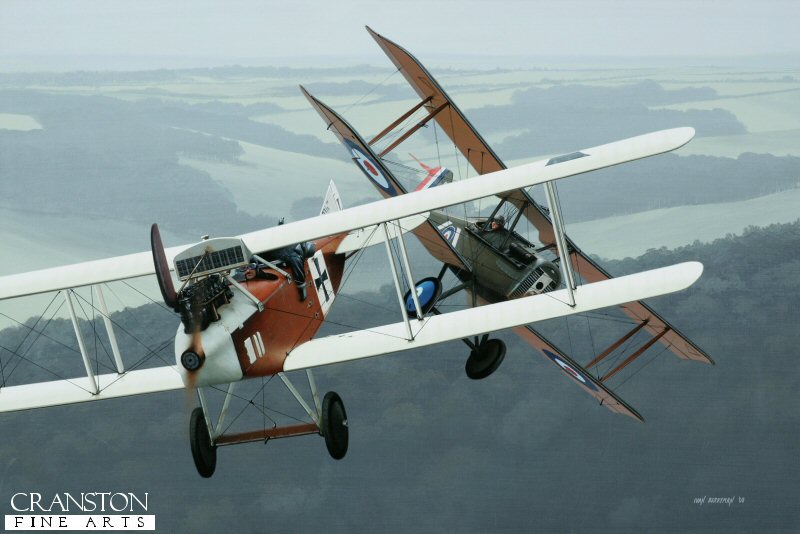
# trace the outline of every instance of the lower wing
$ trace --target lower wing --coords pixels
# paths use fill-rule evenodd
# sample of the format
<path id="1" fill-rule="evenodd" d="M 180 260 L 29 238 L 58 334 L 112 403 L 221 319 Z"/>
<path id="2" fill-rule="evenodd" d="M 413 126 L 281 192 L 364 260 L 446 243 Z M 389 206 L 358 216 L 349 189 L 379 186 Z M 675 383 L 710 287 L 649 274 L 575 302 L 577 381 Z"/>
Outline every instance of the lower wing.
<path id="1" fill-rule="evenodd" d="M 692 285 L 702 274 L 702 263 L 688 262 L 581 286 L 574 291 L 575 306 L 568 305 L 566 289 L 489 305 L 463 310 L 412 321 L 412 338 L 408 339 L 405 323 L 396 323 L 375 328 L 315 339 L 298 346 L 287 357 L 283 366 L 286 371 L 309 368 L 407 350 L 550 319 L 579 313 L 679 291 Z"/>

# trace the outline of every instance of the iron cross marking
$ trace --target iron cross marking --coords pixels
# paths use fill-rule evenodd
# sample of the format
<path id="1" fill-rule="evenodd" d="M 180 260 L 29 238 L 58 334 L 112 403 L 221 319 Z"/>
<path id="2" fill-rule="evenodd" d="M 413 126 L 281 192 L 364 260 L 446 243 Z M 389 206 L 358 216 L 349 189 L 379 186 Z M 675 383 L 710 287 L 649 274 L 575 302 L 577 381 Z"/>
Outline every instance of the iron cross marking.
<path id="1" fill-rule="evenodd" d="M 323 290 L 325 297 L 325 302 L 329 301 L 329 294 L 327 289 L 325 283 L 329 278 L 327 271 L 327 268 L 323 271 L 320 270 L 319 259 L 314 256 L 313 260 L 315 264 L 317 272 L 320 273 L 318 277 L 314 279 L 315 285 L 318 292 L 321 286 Z"/>

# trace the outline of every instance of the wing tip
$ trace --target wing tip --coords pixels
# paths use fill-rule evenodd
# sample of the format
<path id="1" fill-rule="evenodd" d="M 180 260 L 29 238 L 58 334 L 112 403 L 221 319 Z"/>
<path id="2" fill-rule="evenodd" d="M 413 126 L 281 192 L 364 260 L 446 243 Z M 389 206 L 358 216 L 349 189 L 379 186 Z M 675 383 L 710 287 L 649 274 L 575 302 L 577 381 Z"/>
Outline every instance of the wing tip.
<path id="1" fill-rule="evenodd" d="M 704 271 L 704 265 L 698 261 L 687 261 L 673 266 L 676 270 L 676 282 L 680 285 L 679 289 L 672 291 L 680 291 L 689 288 L 699 280 Z"/>
<path id="2" fill-rule="evenodd" d="M 675 149 L 679 148 L 685 145 L 691 141 L 696 135 L 696 130 L 692 127 L 688 126 L 686 127 L 680 127 L 673 130 L 675 132 L 676 142 L 677 145 Z"/>
<path id="3" fill-rule="evenodd" d="M 696 275 L 695 281 L 701 277 L 704 271 L 704 265 L 702 262 L 698 261 L 691 261 L 689 262 L 688 262 L 693 270 L 695 271 Z"/>
<path id="4" fill-rule="evenodd" d="M 385 39 L 384 37 L 374 30 L 368 25 L 365 25 L 365 28 L 370 35 L 371 36 L 377 41 L 379 41 L 382 39 L 386 40 Z"/>

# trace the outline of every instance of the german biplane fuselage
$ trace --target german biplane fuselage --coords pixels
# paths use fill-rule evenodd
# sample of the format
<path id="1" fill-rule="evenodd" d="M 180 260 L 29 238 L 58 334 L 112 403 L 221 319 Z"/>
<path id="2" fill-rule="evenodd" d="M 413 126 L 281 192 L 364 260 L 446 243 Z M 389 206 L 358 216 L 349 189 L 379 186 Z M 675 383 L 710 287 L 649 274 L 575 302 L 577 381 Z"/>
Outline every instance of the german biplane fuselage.
<path id="1" fill-rule="evenodd" d="M 248 264 L 238 269 L 239 276 L 224 276 L 218 272 L 194 273 L 176 295 L 175 310 L 180 314 L 182 323 L 175 337 L 176 362 L 183 368 L 185 384 L 195 386 L 225 383 L 253 377 L 271 376 L 281 372 L 287 355 L 297 346 L 313 338 L 322 325 L 340 287 L 346 255 L 335 252 L 344 235 L 318 239 L 302 249 L 314 251 L 303 258 L 305 278 L 310 288 L 305 299 L 299 293 L 290 268 L 278 261 L 262 260 L 263 256 L 270 257 L 266 252 L 242 256 Z M 219 252 L 210 239 L 204 250 L 205 254 Z M 231 250 L 229 241 L 225 240 L 226 250 Z M 190 257 L 198 252 L 190 250 L 186 255 Z M 193 248 L 203 249 L 203 242 Z M 206 354 L 213 354 L 213 358 L 206 359 Z"/>

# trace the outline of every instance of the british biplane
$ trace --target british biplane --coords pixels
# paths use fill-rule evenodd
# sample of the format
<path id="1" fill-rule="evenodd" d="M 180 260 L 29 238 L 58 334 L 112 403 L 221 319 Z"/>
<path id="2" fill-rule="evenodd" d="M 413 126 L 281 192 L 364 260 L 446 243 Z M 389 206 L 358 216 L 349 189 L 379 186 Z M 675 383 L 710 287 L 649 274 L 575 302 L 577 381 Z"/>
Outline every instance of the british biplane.
<path id="1" fill-rule="evenodd" d="M 539 183 L 550 187 L 554 181 L 677 149 L 694 137 L 692 128 L 664 130 L 506 169 L 431 77 L 401 48 L 373 34 L 423 98 L 418 108 L 428 109 L 432 120 L 444 110 L 453 116 L 440 124 L 479 172 L 477 177 L 453 182 L 444 168 L 431 168 L 418 190 L 408 194 L 366 142 L 328 107 L 306 93 L 314 106 L 334 128 L 354 160 L 386 199 L 345 209 L 334 186 L 330 186 L 319 216 L 233 237 L 205 237 L 195 244 L 165 248 L 157 225 L 151 226 L 151 251 L 0 277 L 0 301 L 47 293 L 63 301 L 73 326 L 84 375 L 15 385 L 4 379 L 0 392 L 0 411 L 9 412 L 181 389 L 196 393 L 200 403 L 189 415 L 190 448 L 199 475 L 209 477 L 215 472 L 218 447 L 312 434 L 323 435 L 329 455 L 338 460 L 346 455 L 349 438 L 347 414 L 341 397 L 333 391 L 320 398 L 312 369 L 322 366 L 413 349 L 460 339 L 472 346 L 466 369 L 471 378 L 485 378 L 499 366 L 506 347 L 488 334 L 513 327 L 610 410 L 642 418 L 600 380 L 544 338 L 529 324 L 619 305 L 642 322 L 637 328 L 651 331 L 681 357 L 711 361 L 640 300 L 686 289 L 700 277 L 703 265 L 692 261 L 613 279 L 582 254 L 563 233 L 556 196 L 551 194 L 553 223 L 526 191 Z M 155 276 L 164 306 L 180 320 L 173 342 L 175 362 L 147 369 L 127 364 L 116 338 L 120 328 L 106 304 L 103 290 L 113 282 Z M 365 246 L 385 246 L 400 317 L 396 323 L 326 336 L 316 336 L 341 290 L 346 262 Z M 305 422 L 234 432 L 226 424 L 236 384 L 247 379 L 278 376 L 309 419 Z M 496 195 L 537 224 L 551 257 L 515 232 L 513 222 L 502 236 L 483 236 L 487 221 L 443 220 L 441 209 Z M 414 280 L 404 239 L 407 232 L 416 235 L 430 253 L 444 264 L 440 276 Z M 114 368 L 104 374 L 84 338 L 87 327 L 76 310 L 88 308 L 103 321 L 105 334 L 92 330 L 110 348 Z M 441 314 L 436 303 L 460 290 L 468 291 L 475 306 Z M 289 376 L 292 371 L 305 371 L 312 398 L 308 402 Z M 206 392 L 212 388 L 225 393 L 216 419 Z M 441 282 L 445 269 L 455 273 L 461 283 L 443 292 Z M 3 347 L 11 358 L 27 361 L 23 350 Z M 303 270 L 298 273 L 286 259 L 287 249 Z M 308 280 L 309 291 L 298 291 L 295 281 Z M 41 335 L 43 330 L 34 323 L 29 332 Z M 588 282 L 577 285 L 573 270 Z"/>
<path id="2" fill-rule="evenodd" d="M 437 211 L 429 213 L 430 225 L 418 227 L 412 231 L 431 255 L 444 265 L 438 276 L 425 279 L 417 285 L 417 292 L 427 299 L 427 311 L 436 312 L 435 303 L 462 290 L 470 294 L 471 305 L 501 302 L 525 295 L 540 294 L 551 291 L 563 282 L 568 293 L 580 282 L 589 283 L 612 279 L 611 275 L 572 241 L 565 233 L 558 194 L 553 182 L 544 183 L 548 207 L 536 201 L 527 187 L 498 195 L 496 204 L 487 216 L 470 218 Z M 368 27 L 368 31 L 417 95 L 420 100 L 367 142 L 340 115 L 302 88 L 304 94 L 381 195 L 387 198 L 406 193 L 405 189 L 386 163 L 397 164 L 388 157 L 420 129 L 432 124 L 443 132 L 477 175 L 489 174 L 507 168 L 501 160 L 428 70 L 407 50 Z M 679 358 L 713 365 L 714 361 L 708 354 L 644 302 L 634 301 L 619 306 L 632 323 L 631 328 L 583 366 L 530 325 L 515 327 L 514 331 L 608 409 L 644 421 L 643 417 L 605 384 L 657 343 Z M 498 368 L 506 352 L 502 340 L 485 337 L 465 341 L 471 350 L 466 363 L 466 373 L 471 379 L 485 378 Z M 416 189 L 421 190 L 452 181 L 454 173 L 443 166 L 431 167 L 411 156 L 428 173 Z M 600 377 L 588 371 L 605 360 L 622 355 L 622 348 L 640 333 L 639 346 Z M 538 246 L 514 231 L 524 216 L 538 234 Z M 545 167 L 588 156 L 584 150 L 546 158 Z M 442 293 L 442 278 L 447 269 L 455 274 L 460 283 Z M 511 226 L 492 224 L 498 220 L 504 223 L 507 215 Z M 408 311 L 414 310 L 414 303 L 407 299 Z M 378 151 L 379 142 L 391 140 Z"/>

